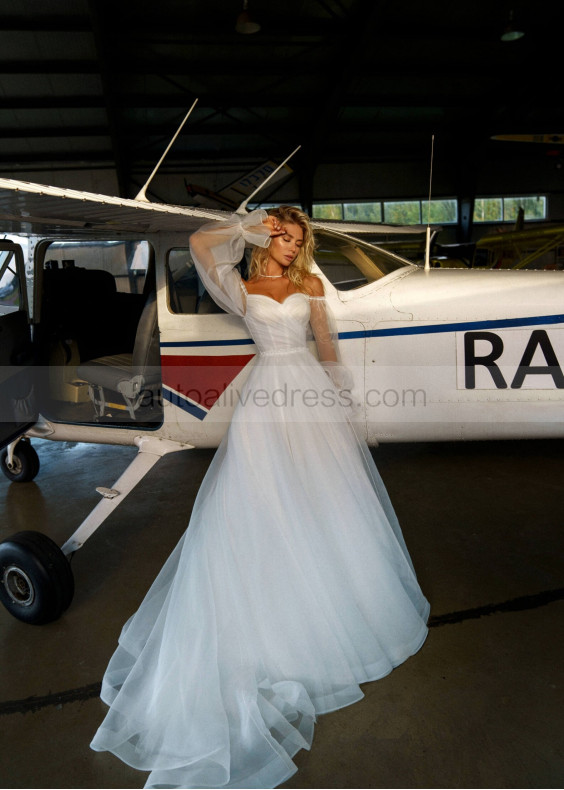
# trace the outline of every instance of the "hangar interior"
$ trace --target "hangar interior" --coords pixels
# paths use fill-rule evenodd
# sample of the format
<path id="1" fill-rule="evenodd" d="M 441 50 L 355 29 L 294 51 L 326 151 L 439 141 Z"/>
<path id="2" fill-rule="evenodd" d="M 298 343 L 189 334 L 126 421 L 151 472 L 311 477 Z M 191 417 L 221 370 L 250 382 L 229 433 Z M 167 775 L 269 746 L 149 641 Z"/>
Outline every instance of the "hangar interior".
<path id="1" fill-rule="evenodd" d="M 266 163 L 279 162 L 300 145 L 287 173 L 258 196 L 263 203 L 298 203 L 315 216 L 365 219 L 375 207 L 385 222 L 388 209 L 415 205 L 421 223 L 429 192 L 431 143 L 434 135 L 432 199 L 449 205 L 453 211 L 440 240 L 464 243 L 516 223 L 515 210 L 525 198 L 543 211 L 523 218 L 532 225 L 564 222 L 564 110 L 559 91 L 562 37 L 558 4 L 516 0 L 475 0 L 471 3 L 362 0 L 208 0 L 119 0 L 3 0 L 0 11 L 0 177 L 135 198 L 196 97 L 199 102 L 147 192 L 151 201 L 183 205 L 217 205 L 217 194 Z M 312 752 L 297 756 L 299 771 L 286 787 L 561 787 L 564 778 L 561 615 L 563 592 L 561 527 L 564 501 L 562 440 L 397 444 L 372 450 L 396 508 L 422 586 L 432 603 L 431 632 L 423 651 L 386 679 L 366 686 L 362 702 L 319 719 Z M 72 562 L 78 592 L 63 619 L 38 628 L 22 624 L 0 608 L 1 683 L 0 785 L 4 787 L 139 787 L 145 778 L 107 754 L 93 754 L 87 746 L 106 709 L 98 699 L 101 678 L 120 632 L 183 531 L 213 450 L 200 449 L 167 457 Z M 39 529 L 61 544 L 99 500 L 94 487 L 114 482 L 136 452 L 131 448 L 76 443 L 36 442 L 42 469 L 35 482 L 16 484 L 0 478 L 1 540 L 18 530 Z M 475 207 L 494 200 L 502 213 L 479 218 Z M 218 207 L 234 208 L 232 196 Z"/>
<path id="2" fill-rule="evenodd" d="M 264 202 L 301 202 L 309 211 L 314 203 L 425 200 L 429 191 L 431 140 L 434 134 L 433 197 L 457 202 L 457 222 L 446 230 L 450 241 L 467 241 L 472 235 L 473 202 L 476 198 L 547 195 L 546 220 L 560 220 L 564 215 L 561 135 L 564 119 L 553 77 L 560 72 L 560 34 L 554 2 L 540 9 L 527 0 L 457 4 L 441 0 L 426 4 L 408 0 L 398 3 L 363 0 L 288 0 L 282 4 L 249 0 L 250 32 L 236 32 L 244 0 L 215 0 L 209 3 L 174 0 L 156 4 L 143 0 L 47 0 L 41 4 L 4 0 L 0 17 L 1 173 L 6 176 L 134 198 L 196 97 L 199 103 L 152 184 L 150 199 L 183 205 L 197 203 L 201 195 L 190 195 L 190 184 L 216 192 L 267 161 L 279 162 L 301 144 L 291 163 L 293 173 L 259 195 Z M 492 140 L 497 135 L 542 136 L 541 143 Z M 523 36 L 502 41 L 509 29 Z"/>

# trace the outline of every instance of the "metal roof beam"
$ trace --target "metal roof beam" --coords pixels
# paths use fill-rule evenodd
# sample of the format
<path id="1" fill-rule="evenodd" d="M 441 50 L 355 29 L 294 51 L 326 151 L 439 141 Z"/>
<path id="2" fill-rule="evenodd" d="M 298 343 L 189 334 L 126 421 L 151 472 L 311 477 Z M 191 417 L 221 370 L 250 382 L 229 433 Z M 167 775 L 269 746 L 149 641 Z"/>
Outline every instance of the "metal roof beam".
<path id="1" fill-rule="evenodd" d="M 109 137 L 108 126 L 93 125 L 85 126 L 25 127 L 0 127 L 0 139 L 43 139 Z M 232 122 L 203 122 L 183 130 L 183 137 L 227 136 L 256 135 L 268 136 L 272 131 L 272 123 L 265 119 L 259 120 L 245 121 L 239 120 Z M 371 119 L 346 121 L 340 117 L 331 128 L 331 135 L 362 134 L 400 134 L 405 132 L 405 123 L 394 120 L 387 120 L 376 117 Z M 171 123 L 150 124 L 145 122 L 135 123 L 128 122 L 121 125 L 122 133 L 130 142 L 136 138 L 157 138 L 168 141 L 171 136 Z M 455 120 L 437 120 L 424 118 L 417 122 L 418 130 L 439 131 L 443 134 L 448 134 L 450 128 L 454 129 L 453 134 L 459 135 L 459 123 Z M 276 129 L 279 137 L 295 131 L 296 122 L 294 117 L 276 123 Z M 521 123 L 521 127 L 526 131 L 530 129 L 530 124 Z M 492 122 L 489 127 L 496 128 L 499 124 Z M 151 144 L 157 142 L 151 139 Z"/>
<path id="2" fill-rule="evenodd" d="M 256 68 L 256 59 L 192 60 L 181 58 L 122 59 L 112 57 L 112 75 L 143 76 L 165 74 L 171 76 L 246 76 Z M 434 62 L 422 63 L 415 58 L 411 63 L 408 57 L 390 71 L 389 61 L 363 57 L 355 60 L 355 71 L 364 78 L 385 78 L 388 85 L 398 78 L 414 78 L 429 77 L 434 81 L 451 83 L 453 79 L 474 79 L 476 66 L 474 62 L 452 63 L 443 75 L 437 73 Z M 5 75 L 30 74 L 98 74 L 100 70 L 100 61 L 89 59 L 46 59 L 4 60 L 0 58 L 0 72 Z M 318 75 L 321 69 L 334 65 L 335 52 L 329 51 L 323 56 L 316 55 L 309 61 L 303 58 L 296 62 L 290 58 L 283 61 L 270 61 L 261 70 L 261 75 L 266 78 L 282 76 L 290 77 L 298 75 Z M 496 76 L 492 74 L 492 83 L 496 83 Z M 490 62 L 490 68 L 494 68 L 494 63 Z"/>
<path id="3" fill-rule="evenodd" d="M 342 93 L 340 97 L 340 106 L 351 108 L 372 108 L 375 112 L 379 108 L 411 109 L 416 108 L 457 108 L 471 113 L 475 112 L 475 105 L 470 107 L 469 102 L 479 102 L 480 108 L 499 108 L 500 102 L 496 95 L 484 96 L 478 89 L 472 94 L 454 94 L 448 90 L 440 91 L 432 88 L 425 96 L 418 93 L 369 92 L 358 95 Z M 198 109 L 211 109 L 219 107 L 232 109 L 263 108 L 311 109 L 311 95 L 299 96 L 295 93 L 280 93 L 267 95 L 263 92 L 241 94 L 202 94 Z M 8 109 L 97 108 L 107 107 L 103 96 L 95 95 L 70 96 L 66 95 L 42 96 L 6 96 L 2 98 L 2 109 Z M 554 94 L 547 90 L 525 98 L 520 88 L 508 84 L 504 86 L 503 103 L 504 110 L 518 109 L 522 118 L 524 112 L 552 109 L 554 115 L 562 116 L 562 110 L 555 106 Z M 119 106 L 123 108 L 144 109 L 160 109 L 183 110 L 187 105 L 187 94 L 128 94 L 119 94 Z"/>
<path id="4" fill-rule="evenodd" d="M 60 15 L 55 14 L 49 15 L 37 14 L 35 13 L 28 15 L 8 15 L 4 14 L 0 15 L 0 29 L 4 32 L 87 32 L 91 31 L 91 27 L 87 16 L 70 14 Z"/>
<path id="5" fill-rule="evenodd" d="M 105 152 L 84 150 L 65 153 L 64 157 L 49 151 L 44 154 L 33 153 L 2 155 L 3 173 L 27 170 L 37 170 L 70 169 L 88 169 L 92 167 L 114 169 L 113 152 L 108 148 Z M 409 144 L 387 141 L 385 147 L 376 150 L 374 145 L 356 146 L 354 150 L 342 151 L 338 145 L 331 146 L 319 154 L 318 164 L 339 164 L 393 162 L 428 162 L 428 146 L 425 140 Z M 191 155 L 185 151 L 169 158 L 162 168 L 162 173 L 189 173 L 199 171 L 207 165 L 210 172 L 217 172 L 218 158 L 211 158 L 209 151 L 196 150 Z M 221 152 L 221 167 L 223 171 L 232 162 L 249 162 L 249 148 L 246 137 L 239 137 L 239 147 L 231 139 Z M 514 156 L 507 147 L 496 146 L 495 151 L 492 144 L 489 155 L 485 156 L 483 163 L 495 157 L 495 161 L 506 160 L 513 161 Z M 248 167 L 255 165 L 272 155 L 272 146 L 265 142 L 263 146 L 252 151 L 257 156 Z M 520 146 L 519 161 L 538 161 L 538 152 L 534 151 L 535 146 Z M 443 144 L 442 158 L 459 155 L 461 145 L 453 139 L 449 144 Z M 140 161 L 132 163 L 132 171 L 141 177 L 152 163 Z"/>

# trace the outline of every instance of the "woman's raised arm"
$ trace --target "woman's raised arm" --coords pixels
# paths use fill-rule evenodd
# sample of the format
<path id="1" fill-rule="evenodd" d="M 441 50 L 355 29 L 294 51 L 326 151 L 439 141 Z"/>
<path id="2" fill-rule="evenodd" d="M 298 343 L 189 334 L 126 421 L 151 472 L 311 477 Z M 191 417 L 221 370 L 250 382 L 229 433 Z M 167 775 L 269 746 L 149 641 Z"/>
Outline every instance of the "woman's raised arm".
<path id="1" fill-rule="evenodd" d="M 230 313 L 243 315 L 245 311 L 244 293 L 242 287 L 240 274 L 235 267 L 243 258 L 245 247 L 252 245 L 266 247 L 270 244 L 270 228 L 264 222 L 268 215 L 265 210 L 256 210 L 246 215 L 233 215 L 226 220 L 205 225 L 190 237 L 190 245 L 192 257 L 204 286 L 218 305 Z"/>

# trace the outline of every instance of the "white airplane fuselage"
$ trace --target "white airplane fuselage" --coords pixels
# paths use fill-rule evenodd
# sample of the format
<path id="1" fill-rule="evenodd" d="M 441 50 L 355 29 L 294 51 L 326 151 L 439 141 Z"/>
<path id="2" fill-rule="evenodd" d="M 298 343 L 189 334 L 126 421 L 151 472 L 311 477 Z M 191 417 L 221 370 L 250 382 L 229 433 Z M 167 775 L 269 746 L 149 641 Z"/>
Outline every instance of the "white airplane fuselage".
<path id="1" fill-rule="evenodd" d="M 357 426 L 368 442 L 517 438 L 564 436 L 562 409 L 564 402 L 564 272 L 423 269 L 407 265 L 403 268 L 355 290 L 339 291 L 323 276 L 327 297 L 337 321 L 343 362 L 353 373 Z M 164 264 L 169 249 L 187 244 L 186 234 L 161 233 L 155 239 L 157 297 L 163 386 L 163 423 L 154 430 L 77 424 L 43 421 L 28 433 L 54 439 L 135 445 L 143 435 L 198 447 L 216 447 L 226 430 L 257 351 L 241 318 L 221 313 L 205 315 L 175 313 L 170 310 Z M 218 395 L 211 368 L 220 364 L 230 369 L 231 383 Z M 178 387 L 178 370 L 185 371 Z"/>

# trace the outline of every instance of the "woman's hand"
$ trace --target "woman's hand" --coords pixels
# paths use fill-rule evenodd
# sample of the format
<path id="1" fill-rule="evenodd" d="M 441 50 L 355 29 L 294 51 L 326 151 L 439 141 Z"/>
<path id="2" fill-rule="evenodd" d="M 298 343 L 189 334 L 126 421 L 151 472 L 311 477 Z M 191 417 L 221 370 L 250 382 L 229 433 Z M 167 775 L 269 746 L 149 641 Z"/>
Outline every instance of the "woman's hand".
<path id="1" fill-rule="evenodd" d="M 270 215 L 264 220 L 263 219 L 263 224 L 269 228 L 271 237 L 280 236 L 285 233 L 285 229 L 279 220 L 279 219 L 274 216 Z"/>

